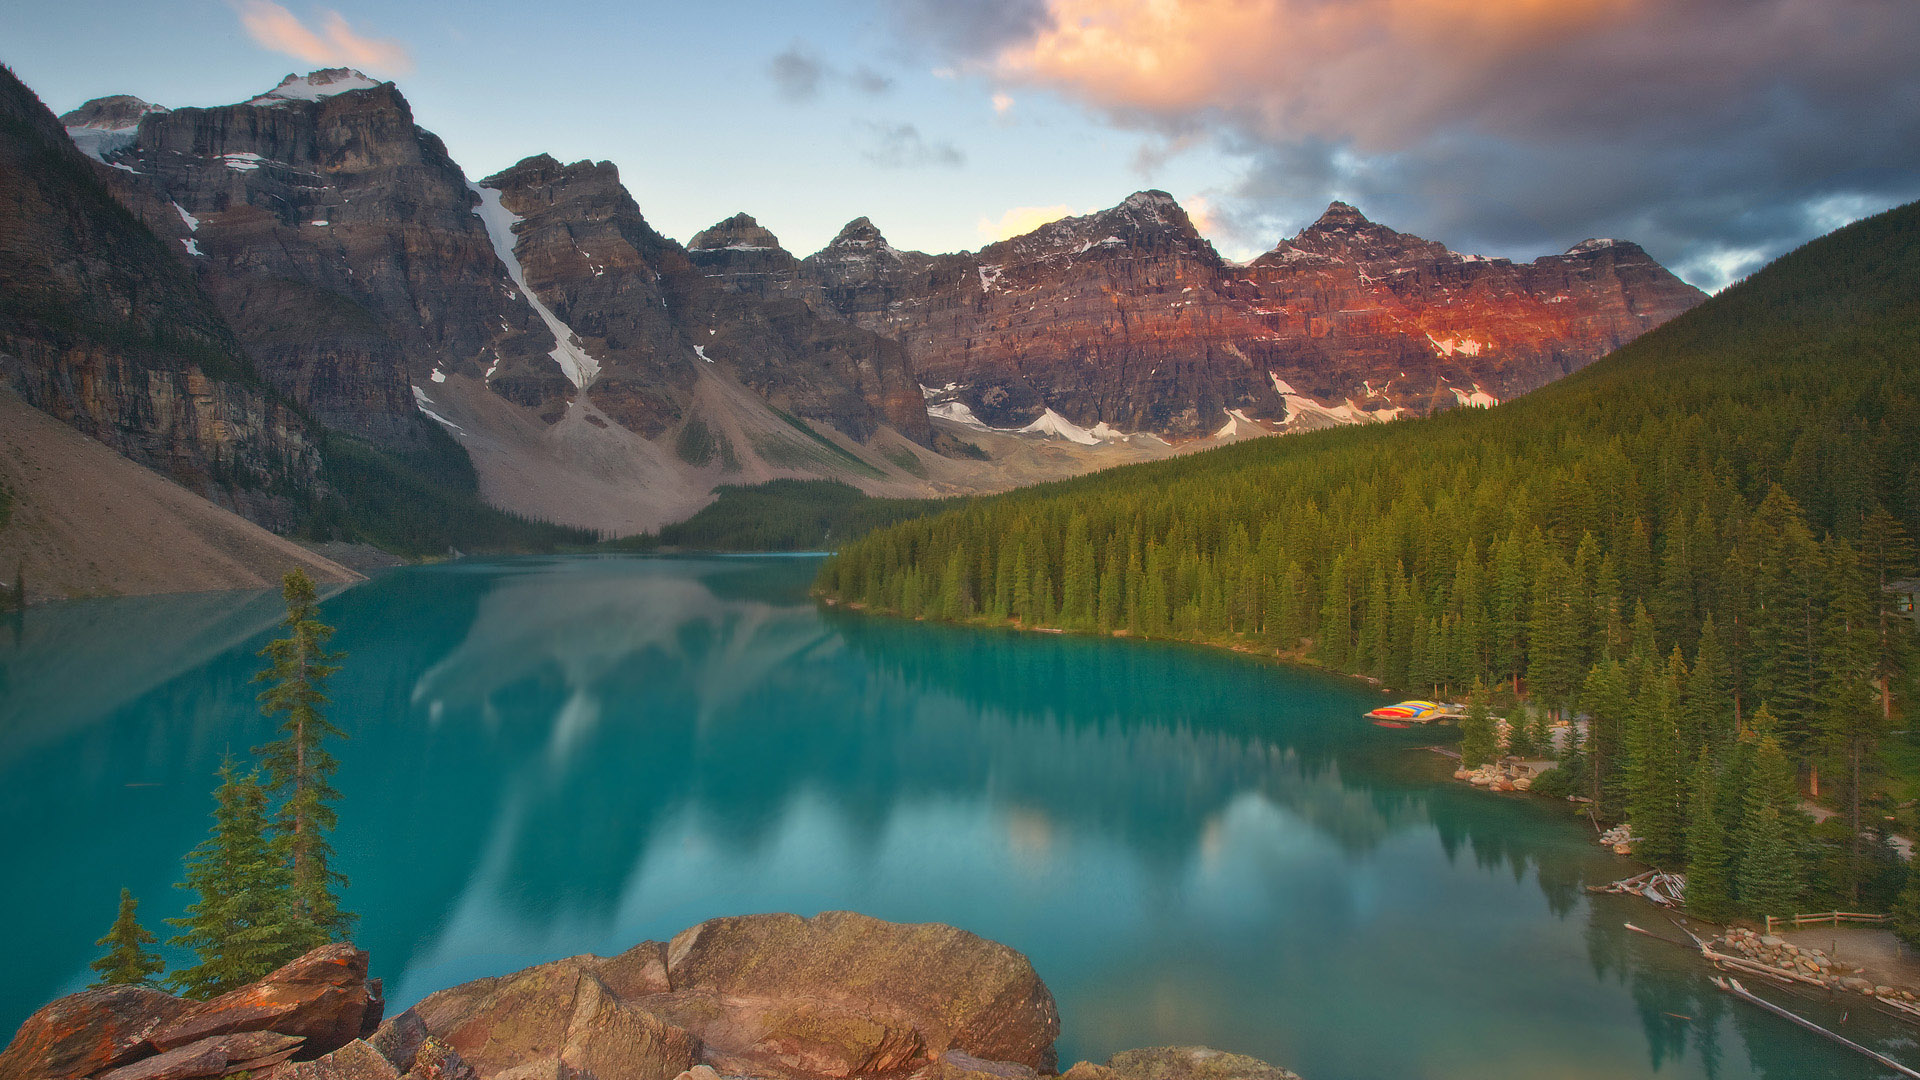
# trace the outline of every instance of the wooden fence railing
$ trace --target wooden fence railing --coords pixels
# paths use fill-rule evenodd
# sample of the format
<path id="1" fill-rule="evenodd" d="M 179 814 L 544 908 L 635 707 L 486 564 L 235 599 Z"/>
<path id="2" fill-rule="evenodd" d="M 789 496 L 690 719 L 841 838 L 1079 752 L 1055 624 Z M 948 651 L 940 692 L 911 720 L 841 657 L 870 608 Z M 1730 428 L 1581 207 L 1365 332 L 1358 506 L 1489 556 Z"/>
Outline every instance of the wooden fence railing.
<path id="1" fill-rule="evenodd" d="M 1766 932 L 1772 934 L 1777 927 L 1798 929 L 1809 926 L 1828 924 L 1838 927 L 1843 920 L 1851 923 L 1868 924 L 1885 924 L 1891 917 L 1885 914 L 1866 914 L 1834 911 L 1826 913 L 1804 914 L 1788 917 L 1766 916 Z"/>

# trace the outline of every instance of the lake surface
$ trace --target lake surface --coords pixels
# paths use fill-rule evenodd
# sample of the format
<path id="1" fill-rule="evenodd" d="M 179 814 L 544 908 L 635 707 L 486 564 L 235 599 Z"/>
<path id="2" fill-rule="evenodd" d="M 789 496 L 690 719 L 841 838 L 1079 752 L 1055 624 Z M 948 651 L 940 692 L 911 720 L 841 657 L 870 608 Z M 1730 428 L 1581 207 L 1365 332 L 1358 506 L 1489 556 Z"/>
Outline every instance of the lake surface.
<path id="1" fill-rule="evenodd" d="M 334 682 L 332 715 L 352 738 L 340 748 L 340 867 L 353 881 L 346 898 L 395 1009 L 448 985 L 579 952 L 611 953 L 725 913 L 854 909 L 892 920 L 951 922 L 1026 952 L 1061 1003 L 1061 1064 L 1149 1044 L 1204 1043 L 1265 1058 L 1317 1080 L 1483 1077 L 1874 1077 L 1870 1063 L 1713 991 L 1689 954 L 1623 930 L 1626 919 L 1679 936 L 1648 904 L 1584 892 L 1634 869 L 1590 843 L 1591 829 L 1547 801 L 1497 797 L 1452 782 L 1447 762 L 1420 748 L 1445 733 L 1376 729 L 1358 718 L 1382 696 L 1357 683 L 1192 647 L 958 629 L 819 610 L 806 597 L 812 558 L 576 558 L 472 562 L 399 570 L 329 598 L 323 610 L 348 656 Z M 122 884 L 135 889 L 148 927 L 184 908 L 179 858 L 204 836 L 217 762 L 268 738 L 249 683 L 279 607 L 272 593 L 71 602 L 0 618 L 0 834 L 7 838 L 0 922 L 13 929 L 0 988 L 0 1027 L 9 1030 L 45 999 L 83 987 Z M 1920 1057 L 1906 1030 L 1856 1010 L 1844 1030 L 1897 1056 Z M 1800 1010 L 1840 1026 L 1839 1007 L 1793 1001 Z"/>

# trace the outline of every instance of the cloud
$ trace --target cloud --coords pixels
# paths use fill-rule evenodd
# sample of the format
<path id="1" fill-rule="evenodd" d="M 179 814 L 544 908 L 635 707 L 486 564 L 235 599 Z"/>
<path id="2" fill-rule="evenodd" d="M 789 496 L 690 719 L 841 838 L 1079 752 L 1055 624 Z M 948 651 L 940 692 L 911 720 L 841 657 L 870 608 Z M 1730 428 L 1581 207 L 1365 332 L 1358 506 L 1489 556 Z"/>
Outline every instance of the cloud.
<path id="1" fill-rule="evenodd" d="M 324 11 L 320 31 L 312 30 L 286 8 L 269 0 L 240 0 L 235 6 L 242 25 L 252 39 L 262 47 L 317 65 L 344 65 L 386 74 L 405 74 L 413 70 L 414 64 L 406 47 L 395 40 L 365 37 L 355 31 L 338 12 Z"/>
<path id="2" fill-rule="evenodd" d="M 790 101 L 807 101 L 818 96 L 820 85 L 826 73 L 824 65 L 795 46 L 773 57 L 769 64 L 769 74 L 782 97 Z"/>
<path id="3" fill-rule="evenodd" d="M 884 94 L 894 89 L 895 79 L 864 64 L 846 73 L 822 60 L 805 46 L 796 43 L 769 60 L 768 72 L 781 96 L 790 102 L 806 102 L 818 97 L 823 87 L 829 84 L 844 84 L 870 96 Z"/>
<path id="4" fill-rule="evenodd" d="M 1920 195 L 1920 5 L 1908 0 L 986 0 L 965 6 L 914 0 L 895 19 L 903 33 L 940 36 L 935 47 L 959 70 L 1002 88 L 1033 87 L 1079 100 L 1117 127 L 1144 132 L 1172 152 L 1198 137 L 1238 157 L 1246 171 L 1216 199 L 1221 227 L 1279 229 L 1308 222 L 1336 193 L 1350 196 L 1372 215 L 1460 247 L 1485 243 L 1504 253 L 1552 251 L 1590 235 L 1628 235 L 1712 287 L 1752 259 L 1777 254 L 1838 219 Z M 1151 169 L 1165 152 L 1149 148 L 1136 164 Z"/>
<path id="5" fill-rule="evenodd" d="M 990 100 L 994 112 L 998 115 L 1005 116 L 1013 107 L 1016 101 L 1010 95 L 1000 92 L 993 93 Z"/>
<path id="6" fill-rule="evenodd" d="M 1089 211 L 1078 211 L 1066 205 L 1055 205 L 1042 207 L 1026 206 L 1009 208 L 998 220 L 982 216 L 977 222 L 976 230 L 982 239 L 989 242 L 1003 240 L 1029 232 L 1049 222 Z"/>
<path id="7" fill-rule="evenodd" d="M 959 167 L 965 163 L 965 155 L 949 141 L 928 141 L 913 123 L 890 124 L 870 122 L 866 126 L 874 141 L 863 155 L 870 163 L 889 168 L 915 168 L 932 166 Z"/>

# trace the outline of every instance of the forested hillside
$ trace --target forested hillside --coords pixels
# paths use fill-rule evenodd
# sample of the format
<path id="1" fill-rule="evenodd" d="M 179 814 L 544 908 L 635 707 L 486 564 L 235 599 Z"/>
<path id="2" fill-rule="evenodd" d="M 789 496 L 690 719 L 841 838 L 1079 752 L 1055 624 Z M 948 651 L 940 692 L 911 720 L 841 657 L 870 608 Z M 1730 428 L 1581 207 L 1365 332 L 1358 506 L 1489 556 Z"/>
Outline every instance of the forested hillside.
<path id="1" fill-rule="evenodd" d="M 1871 787 L 1876 745 L 1908 693 L 1911 626 L 1883 584 L 1911 575 L 1920 486 L 1920 203 L 1857 223 L 1812 243 L 1587 370 L 1509 405 L 1396 424 L 1263 440 L 1023 491 L 874 532 L 825 564 L 818 587 L 831 598 L 908 615 L 1267 647 L 1412 691 L 1461 696 L 1480 681 L 1552 712 L 1591 713 L 1589 736 L 1565 767 L 1605 816 L 1632 820 L 1640 856 L 1663 866 L 1696 863 L 1689 903 L 1705 914 L 1786 910 L 1819 894 L 1882 899 L 1892 875 L 1858 797 Z M 1809 842 L 1796 786 L 1844 808 L 1845 837 Z"/>

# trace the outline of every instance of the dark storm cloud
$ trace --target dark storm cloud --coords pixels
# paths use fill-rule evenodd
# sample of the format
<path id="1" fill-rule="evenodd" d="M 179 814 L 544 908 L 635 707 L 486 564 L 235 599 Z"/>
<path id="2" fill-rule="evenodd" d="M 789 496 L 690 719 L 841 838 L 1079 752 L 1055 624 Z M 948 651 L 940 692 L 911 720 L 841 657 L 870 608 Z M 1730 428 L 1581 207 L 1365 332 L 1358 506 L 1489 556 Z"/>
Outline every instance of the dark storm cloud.
<path id="1" fill-rule="evenodd" d="M 1039 85 L 1081 100 L 1121 127 L 1143 131 L 1156 145 L 1177 150 L 1197 131 L 1248 164 L 1243 178 L 1215 193 L 1213 216 L 1240 244 L 1262 247 L 1316 216 L 1329 198 L 1344 197 L 1385 222 L 1467 249 L 1531 256 L 1601 234 L 1635 239 L 1697 283 L 1715 288 L 1766 259 L 1861 212 L 1920 197 L 1920 4 L 1909 0 L 1150 0 L 1047 0 L 1047 12 L 1019 0 L 988 1 L 951 26 L 916 3 L 900 24 L 907 32 L 947 34 L 942 47 L 966 57 L 961 68 L 1001 85 Z"/>
<path id="2" fill-rule="evenodd" d="M 960 167 L 965 161 L 963 153 L 951 143 L 943 141 L 928 141 L 912 123 L 875 123 L 864 124 L 872 143 L 862 154 L 870 163 L 887 168 Z"/>

